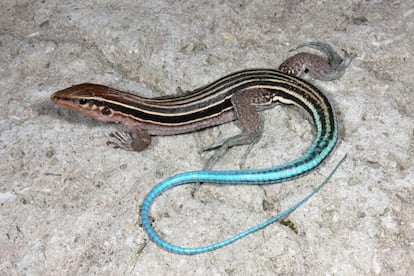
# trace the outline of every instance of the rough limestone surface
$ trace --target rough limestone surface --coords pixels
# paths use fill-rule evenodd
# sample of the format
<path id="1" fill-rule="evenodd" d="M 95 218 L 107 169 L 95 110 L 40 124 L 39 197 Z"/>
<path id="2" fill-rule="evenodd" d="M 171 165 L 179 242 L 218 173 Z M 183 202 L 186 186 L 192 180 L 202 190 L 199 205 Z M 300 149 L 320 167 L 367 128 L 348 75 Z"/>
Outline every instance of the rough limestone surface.
<path id="1" fill-rule="evenodd" d="M 414 275 L 414 77 L 414 2 L 410 0 L 394 1 L 249 1 L 241 0 L 219 1 L 112 1 L 2 0 L 0 6 L 0 275 L 352 275 Z M 296 180 L 269 186 L 233 186 L 205 185 L 191 198 L 191 185 L 181 186 L 167 192 L 157 199 L 151 211 L 154 227 L 167 240 L 181 246 L 199 246 L 219 241 L 257 224 L 292 206 L 321 182 L 346 153 L 348 157 L 329 182 L 317 195 L 288 217 L 285 224 L 276 223 L 229 246 L 209 253 L 193 256 L 182 256 L 167 252 L 150 241 L 140 224 L 139 210 L 144 197 L 153 186 L 168 177 L 181 172 L 201 169 L 211 153 L 197 154 L 199 148 L 240 132 L 237 122 L 183 135 L 154 137 L 151 146 L 143 152 L 129 152 L 107 146 L 110 132 L 125 130 L 122 125 L 102 123 L 53 104 L 50 100 L 52 92 L 83 82 L 94 82 L 148 97 L 172 95 L 199 87 L 237 70 L 262 67 L 275 68 L 292 53 L 290 49 L 309 41 L 328 42 L 341 53 L 342 49 L 357 55 L 342 78 L 329 83 L 308 79 L 323 91 L 335 108 L 340 129 L 339 144 L 326 161 L 313 172 Z M 284 163 L 304 153 L 314 137 L 313 125 L 303 111 L 281 105 L 261 113 L 265 128 L 262 138 L 248 157 L 244 168 L 262 168 Z M 246 147 L 232 148 L 213 169 L 239 169 L 238 163 Z"/>

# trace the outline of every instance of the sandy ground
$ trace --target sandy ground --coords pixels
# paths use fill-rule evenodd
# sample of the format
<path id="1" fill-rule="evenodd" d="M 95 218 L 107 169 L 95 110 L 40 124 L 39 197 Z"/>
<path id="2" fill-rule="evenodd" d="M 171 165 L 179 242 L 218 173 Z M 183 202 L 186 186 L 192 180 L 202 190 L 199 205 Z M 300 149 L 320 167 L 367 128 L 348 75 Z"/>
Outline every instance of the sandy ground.
<path id="1" fill-rule="evenodd" d="M 191 1 L 78 1 L 4 1 L 0 5 L 0 91 L 1 95 L 0 124 L 0 275 L 122 275 L 414 275 L 414 157 L 414 77 L 414 6 L 413 1 L 208 1 L 203 4 Z M 327 95 L 336 109 L 340 126 L 340 140 L 335 150 L 319 168 L 305 177 L 278 185 L 258 187 L 204 185 L 192 199 L 189 185 L 173 189 L 158 199 L 152 209 L 156 229 L 168 240 L 183 246 L 205 245 L 220 240 L 265 220 L 294 204 L 321 182 L 345 153 L 349 156 L 326 187 L 288 218 L 298 231 L 278 223 L 217 251 L 195 256 L 183 256 L 166 252 L 150 241 L 140 225 L 139 207 L 150 188 L 165 178 L 178 173 L 201 168 L 211 154 L 197 154 L 197 149 L 240 132 L 236 124 L 232 123 L 191 134 L 155 138 L 150 148 L 140 153 L 118 150 L 105 145 L 110 132 L 123 130 L 123 126 L 101 123 L 54 105 L 48 98 L 54 91 L 82 82 L 95 82 L 150 97 L 175 94 L 178 86 L 188 91 L 237 70 L 258 67 L 275 68 L 290 54 L 289 49 L 307 41 L 323 41 L 357 54 L 343 78 L 332 82 L 311 81 Z M 300 156 L 313 140 L 313 129 L 303 112 L 279 106 L 262 113 L 265 126 L 264 135 L 247 159 L 246 168 L 261 168 L 283 163 Z M 233 148 L 217 165 L 216 169 L 236 169 L 245 147 Z"/>

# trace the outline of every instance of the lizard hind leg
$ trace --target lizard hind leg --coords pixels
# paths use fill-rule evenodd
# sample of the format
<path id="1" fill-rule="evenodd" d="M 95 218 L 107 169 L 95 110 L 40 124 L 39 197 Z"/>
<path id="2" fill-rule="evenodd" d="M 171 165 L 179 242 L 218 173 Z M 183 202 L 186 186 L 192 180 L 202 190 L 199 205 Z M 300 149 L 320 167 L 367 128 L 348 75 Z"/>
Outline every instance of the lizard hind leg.
<path id="1" fill-rule="evenodd" d="M 248 147 L 240 160 L 239 165 L 241 167 L 243 166 L 248 155 L 251 151 L 254 145 L 261 137 L 260 133 L 241 133 L 243 134 L 236 135 L 226 139 L 220 142 L 204 147 L 199 150 L 200 153 L 208 150 L 217 149 L 214 153 L 209 159 L 204 166 L 202 170 L 210 170 L 222 155 L 225 154 L 228 149 L 234 146 L 248 144 Z"/>
<path id="2" fill-rule="evenodd" d="M 270 94 L 264 89 L 259 89 L 255 88 L 253 89 L 247 89 L 236 92 L 232 98 L 232 103 L 238 120 L 242 129 L 242 133 L 228 138 L 223 141 L 202 148 L 199 152 L 203 152 L 208 150 L 217 149 L 204 166 L 204 170 L 208 170 L 212 168 L 219 158 L 231 147 L 241 145 L 248 145 L 248 147 L 243 155 L 239 164 L 242 167 L 248 155 L 251 151 L 255 143 L 256 143 L 260 140 L 263 130 L 263 124 L 258 112 L 258 108 L 270 107 L 268 97 L 263 96 Z"/>
<path id="3" fill-rule="evenodd" d="M 239 163 L 240 169 L 244 164 L 248 155 L 261 136 L 261 133 L 241 133 L 243 134 L 236 135 L 226 139 L 226 140 L 204 147 L 199 150 L 199 153 L 214 149 L 218 149 L 214 153 L 209 159 L 203 167 L 203 171 L 207 171 L 211 169 L 221 156 L 225 154 L 229 148 L 239 145 L 243 145 L 248 144 L 248 146 L 241 159 Z M 202 183 L 195 183 L 192 188 L 191 193 L 194 198 L 195 193 L 200 187 Z"/>
<path id="4" fill-rule="evenodd" d="M 220 142 L 204 147 L 199 150 L 199 153 L 210 150 L 217 149 L 213 155 L 209 159 L 204 166 L 202 170 L 210 170 L 218 160 L 222 156 L 226 153 L 229 148 L 240 145 L 248 145 L 248 146 L 239 163 L 241 168 L 244 164 L 248 155 L 251 151 L 256 143 L 260 140 L 263 130 L 263 124 L 258 113 L 258 108 L 263 108 L 263 106 L 270 107 L 267 97 L 263 97 L 263 95 L 269 95 L 267 90 L 254 88 L 256 89 L 247 89 L 236 92 L 232 98 L 232 102 L 236 115 L 241 125 L 243 132 L 239 134 L 226 139 Z M 193 186 L 192 193 L 193 197 L 196 190 L 200 187 L 200 183 L 198 183 Z"/>
<path id="5" fill-rule="evenodd" d="M 344 57 L 342 57 L 328 44 L 321 42 L 310 42 L 301 44 L 290 50 L 293 51 L 305 47 L 313 48 L 320 51 L 327 56 L 326 58 L 311 53 L 301 52 L 287 59 L 279 66 L 279 70 L 292 75 L 299 77 L 307 73 L 313 78 L 325 81 L 331 81 L 340 78 L 344 73 L 347 67 L 355 56 L 356 55 L 344 51 Z"/>

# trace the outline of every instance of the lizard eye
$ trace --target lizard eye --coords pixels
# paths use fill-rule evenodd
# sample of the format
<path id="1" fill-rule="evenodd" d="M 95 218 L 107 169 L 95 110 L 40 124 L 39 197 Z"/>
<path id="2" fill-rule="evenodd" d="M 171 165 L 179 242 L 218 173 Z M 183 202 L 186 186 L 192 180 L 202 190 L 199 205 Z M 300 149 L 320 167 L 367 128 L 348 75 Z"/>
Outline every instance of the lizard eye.
<path id="1" fill-rule="evenodd" d="M 87 100 L 85 99 L 80 99 L 79 102 L 80 105 L 85 105 L 87 102 Z"/>
<path id="2" fill-rule="evenodd" d="M 106 116 L 111 114 L 112 113 L 110 108 L 109 108 L 106 107 L 102 109 L 101 112 L 103 115 L 107 115 Z"/>

